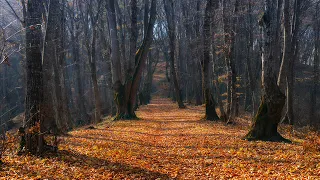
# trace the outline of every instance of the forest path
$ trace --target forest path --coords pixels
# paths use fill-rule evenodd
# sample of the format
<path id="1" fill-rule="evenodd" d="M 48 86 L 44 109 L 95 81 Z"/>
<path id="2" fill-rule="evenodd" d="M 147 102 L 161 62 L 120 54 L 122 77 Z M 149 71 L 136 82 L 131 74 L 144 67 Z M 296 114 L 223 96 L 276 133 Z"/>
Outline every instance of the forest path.
<path id="1" fill-rule="evenodd" d="M 20 179 L 145 179 L 256 179 L 289 179 L 294 178 L 301 179 L 305 178 L 316 179 L 320 177 L 320 153 L 303 153 L 303 146 L 299 143 L 289 144 L 265 142 L 248 142 L 241 139 L 249 129 L 246 125 L 226 126 L 222 123 L 199 120 L 204 116 L 204 107 L 189 106 L 185 109 L 180 109 L 169 100 L 155 97 L 149 105 L 140 107 L 137 113 L 141 120 L 109 122 L 103 122 L 94 129 L 82 128 L 70 132 L 68 136 L 65 136 L 59 146 L 59 154 L 43 158 L 28 156 L 22 158 L 17 156 L 3 158 L 5 165 L 0 170 L 0 179 Z"/>

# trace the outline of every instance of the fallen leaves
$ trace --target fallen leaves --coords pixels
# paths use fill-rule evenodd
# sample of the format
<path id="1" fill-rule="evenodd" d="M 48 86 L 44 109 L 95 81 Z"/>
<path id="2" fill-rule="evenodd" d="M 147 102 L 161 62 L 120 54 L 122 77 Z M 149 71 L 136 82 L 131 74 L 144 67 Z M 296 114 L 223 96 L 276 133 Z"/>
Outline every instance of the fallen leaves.
<path id="1" fill-rule="evenodd" d="M 281 179 L 317 179 L 320 175 L 320 153 L 316 151 L 304 152 L 303 142 L 290 144 L 265 142 L 249 142 L 240 139 L 247 133 L 247 128 L 243 126 L 226 126 L 220 123 L 201 121 L 204 111 L 202 107 L 194 107 L 190 106 L 186 109 L 179 109 L 167 99 L 155 99 L 151 105 L 141 107 L 137 113 L 141 120 L 137 121 L 120 121 L 112 124 L 103 122 L 94 129 L 88 129 L 84 128 L 73 131 L 61 141 L 58 154 L 44 157 L 6 155 L 3 160 L 5 164 L 1 166 L 0 179 L 233 179 L 270 179 L 274 178 Z"/>

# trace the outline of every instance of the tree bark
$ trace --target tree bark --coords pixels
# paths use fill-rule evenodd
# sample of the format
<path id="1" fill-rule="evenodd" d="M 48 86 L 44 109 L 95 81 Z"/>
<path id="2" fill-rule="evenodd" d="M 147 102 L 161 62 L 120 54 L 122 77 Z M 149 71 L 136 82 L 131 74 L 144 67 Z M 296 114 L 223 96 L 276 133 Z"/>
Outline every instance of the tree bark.
<path id="1" fill-rule="evenodd" d="M 229 83 L 230 83 L 228 88 L 230 89 L 230 108 L 228 116 L 228 122 L 226 123 L 231 123 L 233 120 L 236 114 L 237 93 L 236 85 L 237 77 L 237 76 L 235 60 L 236 56 L 235 58 L 235 36 L 237 32 L 236 26 L 237 22 L 237 15 L 239 6 L 239 2 L 240 1 L 236 0 L 234 9 L 233 13 L 235 17 L 232 18 L 232 27 L 231 31 L 224 33 L 228 33 L 230 37 L 229 38 L 228 42 L 230 43 L 228 53 L 227 58 L 229 62 L 231 77 L 227 77 L 232 79 L 229 79 Z"/>
<path id="2" fill-rule="evenodd" d="M 286 92 L 287 96 L 286 103 L 286 113 L 284 116 L 282 121 L 285 123 L 288 123 L 292 125 L 294 124 L 293 100 L 294 78 L 295 75 L 294 72 L 295 63 L 298 57 L 298 35 L 300 28 L 300 18 L 301 12 L 300 8 L 301 4 L 301 0 L 295 0 L 294 4 L 294 8 L 292 22 L 291 27 L 289 31 L 291 32 L 290 36 L 288 38 L 291 40 L 288 40 L 288 53 L 290 53 L 291 54 L 286 54 L 288 59 L 288 60 L 283 59 L 287 65 L 287 71 L 284 72 L 284 76 L 286 81 Z M 282 82 L 280 78 L 284 78 L 279 75 L 278 82 L 278 84 Z M 285 26 L 289 26 L 288 24 L 286 25 L 285 23 Z M 289 6 L 289 4 L 287 5 L 284 6 Z"/>
<path id="3" fill-rule="evenodd" d="M 28 1 L 27 7 L 26 30 L 26 65 L 27 77 L 25 111 L 25 115 L 24 124 L 26 135 L 25 143 L 26 151 L 32 154 L 41 153 L 43 150 L 44 142 L 43 135 L 40 135 L 40 130 L 44 120 L 42 113 L 43 91 L 42 57 L 41 52 L 41 45 L 42 33 L 41 29 L 42 19 L 42 9 L 41 11 L 42 3 L 39 1 Z"/>
<path id="4" fill-rule="evenodd" d="M 248 80 L 251 93 L 250 92 L 251 98 L 252 115 L 255 115 L 255 96 L 256 86 L 256 82 L 254 78 L 254 74 L 255 74 L 253 71 L 252 65 L 253 41 L 253 34 L 252 29 L 253 31 L 252 12 L 253 14 L 252 7 L 252 0 L 249 0 L 248 3 L 249 23 L 248 30 L 247 35 L 248 33 L 248 40 L 249 40 L 247 48 L 247 59 L 246 63 L 247 71 L 247 78 Z"/>
<path id="5" fill-rule="evenodd" d="M 314 43 L 315 43 L 314 47 L 314 51 L 313 78 L 313 84 L 311 90 L 311 101 L 310 116 L 310 120 L 309 124 L 312 125 L 320 125 L 319 122 L 320 121 L 316 122 L 314 121 L 317 119 L 316 115 L 317 99 L 317 95 L 319 87 L 319 73 L 320 53 L 320 21 L 319 16 L 320 0 L 317 4 L 316 12 L 314 16 L 314 30 L 315 34 Z"/>
<path id="6" fill-rule="evenodd" d="M 213 8 L 216 2 L 215 0 L 208 0 L 206 5 L 204 21 L 203 32 L 204 37 L 203 60 L 201 61 L 202 73 L 202 87 L 204 92 L 205 106 L 205 115 L 204 119 L 207 120 L 219 120 L 219 118 L 216 112 L 215 107 L 215 101 L 212 95 L 210 87 L 209 69 L 210 57 L 210 50 L 211 44 L 210 46 L 211 40 L 211 24 Z"/>
<path id="7" fill-rule="evenodd" d="M 180 86 L 178 80 L 175 66 L 176 56 L 175 52 L 176 48 L 175 26 L 173 2 L 172 0 L 163 0 L 164 4 L 164 8 L 166 13 L 166 17 L 168 26 L 169 37 L 170 53 L 170 70 L 173 81 L 176 98 L 179 108 L 185 108 L 185 106 L 182 101 L 181 97 L 181 93 Z"/>
<path id="8" fill-rule="evenodd" d="M 250 140 L 256 140 L 279 141 L 285 141 L 285 139 L 278 133 L 277 128 L 279 123 L 281 119 L 281 113 L 285 103 L 285 96 L 280 90 L 279 86 L 277 85 L 275 65 L 277 59 L 274 55 L 275 50 L 273 44 L 275 43 L 273 42 L 278 40 L 276 34 L 277 22 L 279 22 L 277 19 L 277 12 L 276 14 L 277 5 L 276 1 L 266 0 L 265 3 L 265 11 L 259 22 L 259 24 L 263 31 L 263 36 L 262 34 L 263 42 L 262 67 L 262 83 L 264 94 L 261 99 L 261 103 L 258 111 L 255 117 L 250 131 L 245 137 L 245 139 Z"/>
<path id="9" fill-rule="evenodd" d="M 135 65 L 133 71 L 126 74 L 125 80 L 124 84 L 122 81 L 121 72 L 121 64 L 119 54 L 119 44 L 117 35 L 116 22 L 115 10 L 114 5 L 114 0 L 108 0 L 107 8 L 108 12 L 108 19 L 110 32 L 111 44 L 112 75 L 113 79 L 113 86 L 115 94 L 115 100 L 117 108 L 116 120 L 121 119 L 133 119 L 137 118 L 135 113 L 135 109 L 137 94 L 139 87 L 143 71 L 145 67 L 146 63 L 147 56 L 153 39 L 153 30 L 156 18 L 156 6 L 157 2 L 156 0 L 152 0 L 151 5 L 149 22 L 147 26 L 147 30 L 141 45 L 135 55 Z"/>
<path id="10" fill-rule="evenodd" d="M 137 46 L 138 33 L 137 22 L 137 17 L 138 11 L 137 4 L 137 0 L 132 0 L 130 1 L 131 13 L 131 19 L 130 36 L 130 49 L 128 69 L 132 72 L 132 71 L 134 67 L 135 55 Z"/>
<path id="11" fill-rule="evenodd" d="M 97 78 L 96 61 L 96 43 L 97 27 L 93 26 L 95 25 L 95 23 L 92 23 L 93 25 L 92 39 L 91 46 L 91 51 L 89 59 L 91 73 L 91 77 L 93 84 L 94 95 L 95 103 L 95 123 L 97 123 L 101 122 L 101 100 L 99 87 Z"/>

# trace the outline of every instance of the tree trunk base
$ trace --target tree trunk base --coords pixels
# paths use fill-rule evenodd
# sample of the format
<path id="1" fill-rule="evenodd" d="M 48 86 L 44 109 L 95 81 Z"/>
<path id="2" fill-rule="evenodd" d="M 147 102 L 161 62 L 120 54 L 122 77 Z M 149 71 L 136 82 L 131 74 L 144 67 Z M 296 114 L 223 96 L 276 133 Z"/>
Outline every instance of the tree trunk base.
<path id="1" fill-rule="evenodd" d="M 265 141 L 276 142 L 280 142 L 291 143 L 291 141 L 283 137 L 278 133 L 275 134 L 271 136 L 259 136 L 261 137 L 255 136 L 255 134 L 251 131 L 242 139 L 249 141 Z"/>
<path id="2" fill-rule="evenodd" d="M 116 115 L 113 119 L 113 121 L 126 120 L 138 120 L 140 119 L 136 116 L 135 112 L 134 114 L 120 114 Z"/>
<path id="3" fill-rule="evenodd" d="M 220 119 L 217 114 L 215 110 L 215 108 L 210 106 L 211 107 L 207 107 L 206 110 L 206 114 L 204 118 L 201 120 L 215 121 L 219 121 Z"/>
<path id="4" fill-rule="evenodd" d="M 186 109 L 186 106 L 183 104 L 178 104 L 179 109 Z"/>
<path id="5" fill-rule="evenodd" d="M 281 117 L 281 112 L 283 108 L 285 101 L 285 97 L 282 93 L 278 93 L 277 95 L 272 97 L 267 100 L 269 101 L 265 100 L 268 98 L 264 97 L 262 98 L 260 106 L 258 111 L 257 114 L 253 120 L 253 124 L 250 131 L 248 133 L 244 138 L 245 140 L 254 141 L 259 140 L 263 141 L 282 142 L 290 142 L 290 141 L 284 138 L 279 134 L 277 130 Z"/>

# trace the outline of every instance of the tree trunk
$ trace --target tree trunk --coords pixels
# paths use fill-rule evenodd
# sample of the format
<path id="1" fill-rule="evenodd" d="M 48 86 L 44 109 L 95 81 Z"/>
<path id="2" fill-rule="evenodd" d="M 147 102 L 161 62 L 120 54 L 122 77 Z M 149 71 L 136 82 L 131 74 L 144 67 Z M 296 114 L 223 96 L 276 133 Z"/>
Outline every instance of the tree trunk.
<path id="1" fill-rule="evenodd" d="M 245 139 L 250 140 L 257 140 L 280 141 L 286 140 L 278 133 L 277 128 L 279 123 L 281 119 L 281 113 L 285 103 L 285 95 L 281 92 L 279 87 L 277 84 L 276 76 L 275 63 L 277 63 L 276 58 L 273 53 L 275 52 L 273 44 L 277 41 L 276 37 L 276 33 L 277 23 L 278 22 L 276 13 L 277 5 L 276 1 L 266 0 L 265 3 L 265 11 L 262 17 L 259 22 L 259 25 L 262 26 L 263 34 L 263 40 L 262 69 L 262 82 L 264 94 L 261 99 L 261 103 L 258 111 L 255 117 L 250 131 L 245 137 Z"/>
<path id="2" fill-rule="evenodd" d="M 43 91 L 42 57 L 41 52 L 41 45 L 42 33 L 41 29 L 42 19 L 42 3 L 39 1 L 28 1 L 27 7 L 26 30 L 26 65 L 27 77 L 25 111 L 25 115 L 24 124 L 26 135 L 25 143 L 26 151 L 32 154 L 41 153 L 43 150 L 44 142 L 43 135 L 40 135 L 40 130 L 44 120 L 42 113 Z"/>
<path id="3" fill-rule="evenodd" d="M 171 0 L 164 0 L 164 8 L 166 13 L 166 17 L 168 26 L 169 37 L 170 51 L 170 70 L 173 81 L 176 98 L 179 108 L 185 108 L 185 106 L 182 101 L 181 96 L 181 92 L 180 87 L 177 76 L 175 65 L 176 57 L 175 53 L 176 47 L 175 26 L 174 21 L 175 23 L 174 14 L 173 1 Z"/>
<path id="4" fill-rule="evenodd" d="M 109 28 L 111 43 L 111 60 L 112 78 L 114 93 L 115 102 L 117 107 L 117 110 L 116 117 L 122 118 L 125 114 L 128 114 L 127 110 L 125 106 L 125 100 L 124 96 L 125 94 L 124 90 L 125 90 L 124 86 L 122 84 L 122 78 L 121 67 L 120 54 L 119 56 L 120 49 L 118 36 L 117 29 L 116 16 L 114 0 L 108 0 L 108 2 L 106 5 L 108 16 L 108 20 Z"/>
<path id="5" fill-rule="evenodd" d="M 128 70 L 132 72 L 135 59 L 134 57 L 135 57 L 137 45 L 138 34 L 137 21 L 138 10 L 137 5 L 137 0 L 132 0 L 130 1 L 131 13 L 131 19 L 130 36 L 130 47 L 129 62 L 128 66 L 129 66 Z"/>
<path id="6" fill-rule="evenodd" d="M 143 40 L 142 44 L 135 55 L 135 67 L 132 72 L 127 72 L 124 83 L 122 83 L 121 70 L 121 65 L 119 53 L 120 51 L 117 33 L 116 20 L 114 3 L 114 0 L 108 0 L 107 6 L 108 14 L 108 19 L 110 32 L 111 44 L 111 56 L 112 68 L 113 86 L 115 94 L 115 100 L 117 108 L 117 113 L 115 119 L 133 119 L 137 118 L 135 114 L 135 109 L 137 94 L 139 87 L 143 71 L 145 67 L 146 63 L 147 56 L 153 39 L 153 30 L 156 17 L 156 6 L 157 2 L 156 0 L 152 0 L 151 5 L 149 22 L 147 26 L 147 30 Z"/>
<path id="7" fill-rule="evenodd" d="M 226 33 L 230 34 L 228 35 L 230 36 L 228 41 L 230 44 L 228 52 L 227 58 L 229 62 L 230 73 L 231 73 L 229 81 L 230 84 L 228 84 L 230 91 L 230 108 L 228 116 L 228 122 L 226 123 L 231 123 L 233 120 L 236 114 L 236 109 L 237 97 L 236 86 L 237 76 L 235 60 L 236 56 L 235 58 L 235 36 L 237 32 L 236 27 L 237 21 L 237 17 L 233 17 L 233 21 L 232 28 L 229 32 L 224 32 Z M 239 2 L 240 1 L 236 0 L 235 5 L 234 12 L 234 16 L 237 16 L 239 6 Z"/>
<path id="8" fill-rule="evenodd" d="M 66 16 L 65 10 L 66 0 L 61 0 L 61 2 L 59 1 L 58 7 L 59 18 L 57 24 L 60 24 L 59 29 L 60 39 L 59 37 L 58 52 L 60 69 L 61 81 L 62 101 L 63 106 L 64 122 L 64 126 L 65 124 L 64 130 L 69 130 L 74 126 L 71 115 L 70 110 L 72 107 L 73 102 L 69 100 L 69 96 L 71 100 L 72 98 L 71 83 L 67 82 L 69 80 L 68 71 L 66 67 L 66 50 L 65 52 L 66 44 L 66 19 L 65 14 Z"/>
<path id="9" fill-rule="evenodd" d="M 311 125 L 315 125 L 320 126 L 319 121 L 317 122 L 314 121 L 317 119 L 316 112 L 317 108 L 317 95 L 319 87 L 319 72 L 320 52 L 320 23 L 319 14 L 320 2 L 318 2 L 316 7 L 316 12 L 314 16 L 314 30 L 315 34 L 314 43 L 315 41 L 314 50 L 314 62 L 313 67 L 314 65 L 313 74 L 313 85 L 311 91 L 311 101 L 310 116 L 310 120 L 309 124 Z"/>
<path id="10" fill-rule="evenodd" d="M 99 87 L 98 85 L 96 65 L 96 43 L 97 27 L 94 26 L 94 23 L 92 23 L 94 27 L 93 26 L 91 49 L 89 60 L 91 73 L 91 77 L 93 84 L 94 95 L 95 101 L 95 123 L 97 123 L 101 122 L 101 100 Z"/>
<path id="11" fill-rule="evenodd" d="M 50 9 L 49 14 L 47 14 L 47 18 L 45 34 L 44 40 L 45 44 L 43 46 L 43 54 L 42 58 L 43 66 L 43 79 L 46 79 L 43 82 L 43 93 L 46 94 L 43 98 L 43 104 L 42 109 L 44 117 L 42 118 L 46 119 L 46 122 L 50 122 L 57 125 L 58 129 L 62 128 L 61 121 L 62 118 L 60 117 L 61 113 L 61 108 L 58 107 L 59 103 L 57 97 L 55 81 L 55 77 L 54 73 L 53 66 L 56 62 L 56 46 L 57 42 L 55 42 L 58 32 L 58 26 L 55 24 L 59 18 L 56 11 L 51 11 L 55 5 L 55 10 L 59 9 L 58 2 L 50 3 L 49 9 Z"/>
<path id="12" fill-rule="evenodd" d="M 289 35 L 290 40 L 288 40 L 288 53 L 290 53 L 291 54 L 286 54 L 288 59 L 283 63 L 287 63 L 287 72 L 285 72 L 286 83 L 287 87 L 286 88 L 287 97 L 286 106 L 286 113 L 282 121 L 285 123 L 294 124 L 293 102 L 294 79 L 295 74 L 294 73 L 295 61 L 297 60 L 298 56 L 298 35 L 300 28 L 300 18 L 301 12 L 300 8 L 301 4 L 301 0 L 295 0 L 294 4 L 294 8 L 293 19 L 291 27 L 292 28 L 288 30 L 291 32 L 290 37 Z M 279 75 L 278 84 L 280 83 L 281 85 L 281 80 Z M 285 4 L 286 6 L 290 6 L 290 4 Z M 289 26 L 289 24 L 285 24 L 285 26 Z M 289 21 L 289 16 L 288 19 Z"/>
<path id="13" fill-rule="evenodd" d="M 213 8 L 216 2 L 217 1 L 208 0 L 207 3 L 205 11 L 204 24 L 203 28 L 204 40 L 203 56 L 204 55 L 202 62 L 201 60 L 202 74 L 202 87 L 204 92 L 205 106 L 205 115 L 204 119 L 207 120 L 219 120 L 219 118 L 216 112 L 215 107 L 215 102 L 211 92 L 210 86 L 209 69 L 210 58 L 211 36 L 211 22 L 212 18 Z"/>
<path id="14" fill-rule="evenodd" d="M 247 31 L 249 41 L 247 45 L 247 59 L 246 63 L 247 71 L 247 77 L 249 84 L 250 90 L 251 92 L 249 97 L 251 97 L 250 101 L 251 103 L 252 111 L 252 115 L 255 115 L 255 98 L 256 82 L 254 78 L 254 74 L 255 74 L 253 71 L 252 65 L 253 41 L 253 34 L 252 29 L 253 31 L 252 13 L 253 13 L 252 8 L 252 0 L 249 0 L 248 5 L 249 20 L 248 33 Z"/>
<path id="15" fill-rule="evenodd" d="M 140 83 L 142 77 L 142 73 L 145 68 L 147 56 L 149 52 L 153 39 L 153 30 L 156 19 L 157 9 L 156 4 L 157 6 L 157 0 L 152 0 L 151 3 L 151 7 L 149 13 L 149 21 L 147 31 L 147 33 L 143 40 L 142 44 L 138 50 L 135 57 L 136 66 L 133 76 L 132 84 L 128 104 L 129 115 L 135 117 L 136 117 L 135 112 L 135 107 L 137 96 L 138 91 Z"/>

